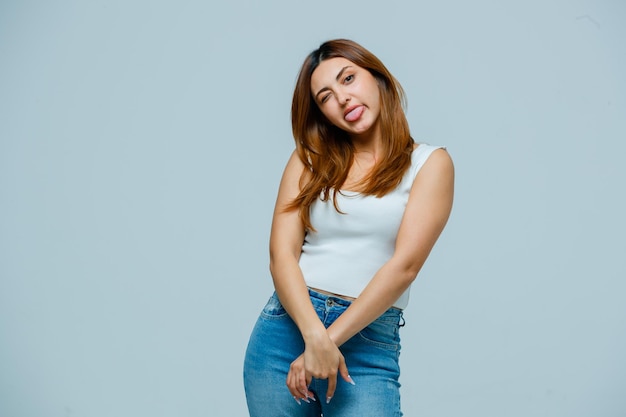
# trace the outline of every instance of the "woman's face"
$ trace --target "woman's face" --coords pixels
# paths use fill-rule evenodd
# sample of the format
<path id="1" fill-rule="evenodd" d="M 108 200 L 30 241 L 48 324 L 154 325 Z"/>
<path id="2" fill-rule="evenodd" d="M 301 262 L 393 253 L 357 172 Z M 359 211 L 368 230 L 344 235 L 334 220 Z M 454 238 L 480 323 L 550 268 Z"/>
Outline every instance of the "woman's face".
<path id="1" fill-rule="evenodd" d="M 378 84 L 373 75 L 367 70 L 342 57 L 323 60 L 314 71 L 311 77 L 311 89 L 314 100 L 321 111 L 331 123 L 353 136 L 369 135 L 377 132 L 380 109 L 380 94 Z"/>

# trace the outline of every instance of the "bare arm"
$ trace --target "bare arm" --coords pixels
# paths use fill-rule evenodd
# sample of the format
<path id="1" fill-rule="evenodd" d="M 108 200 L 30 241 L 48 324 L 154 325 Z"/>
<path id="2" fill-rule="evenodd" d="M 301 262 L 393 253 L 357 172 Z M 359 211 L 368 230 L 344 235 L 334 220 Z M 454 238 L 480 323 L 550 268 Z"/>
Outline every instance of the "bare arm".
<path id="1" fill-rule="evenodd" d="M 360 295 L 342 315 L 328 328 L 329 337 L 339 346 L 344 343 L 390 308 L 415 279 L 447 222 L 452 207 L 454 184 L 454 167 L 451 159 L 445 150 L 440 149 L 433 152 L 419 172 L 414 181 L 397 238 L 395 252 L 391 259 L 381 267 Z"/>
<path id="2" fill-rule="evenodd" d="M 270 269 L 277 294 L 282 304 L 298 327 L 305 342 L 304 361 L 297 370 L 290 370 L 287 385 L 294 398 L 306 398 L 314 396 L 307 389 L 312 377 L 329 379 L 328 398 L 334 394 L 337 372 L 340 371 L 345 378 L 349 378 L 344 359 L 337 346 L 330 338 L 312 305 L 302 272 L 298 263 L 305 234 L 304 227 L 297 210 L 285 211 L 284 207 L 298 195 L 300 189 L 299 182 L 304 166 L 294 151 L 286 167 L 280 186 L 273 217 L 270 240 Z"/>
<path id="3" fill-rule="evenodd" d="M 273 216 L 270 239 L 270 270 L 276 291 L 281 302 L 302 333 L 303 337 L 320 332 L 325 332 L 325 328 L 317 317 L 309 298 L 303 275 L 298 263 L 305 234 L 304 227 L 296 210 L 287 211 L 283 209 L 299 194 L 299 179 L 304 166 L 294 151 L 287 164 L 280 185 Z"/>

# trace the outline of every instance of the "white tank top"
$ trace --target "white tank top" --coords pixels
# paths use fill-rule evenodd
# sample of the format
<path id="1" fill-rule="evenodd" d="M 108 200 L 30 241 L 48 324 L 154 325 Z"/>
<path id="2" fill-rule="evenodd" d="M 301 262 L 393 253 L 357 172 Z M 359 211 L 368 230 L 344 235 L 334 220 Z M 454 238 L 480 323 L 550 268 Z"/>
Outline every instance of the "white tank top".
<path id="1" fill-rule="evenodd" d="M 317 231 L 306 233 L 299 262 L 307 286 L 329 292 L 355 298 L 359 295 L 382 265 L 390 259 L 394 252 L 396 238 L 414 179 L 420 169 L 433 151 L 444 147 L 421 144 L 412 153 L 411 164 L 400 183 L 394 190 L 382 197 L 368 196 L 350 191 L 342 191 L 337 194 L 338 207 L 344 214 L 338 213 L 333 206 L 332 197 L 326 202 L 318 200 L 312 204 L 310 214 L 311 223 Z M 407 306 L 409 297 L 409 287 L 393 305 L 398 308 L 403 309 Z"/>

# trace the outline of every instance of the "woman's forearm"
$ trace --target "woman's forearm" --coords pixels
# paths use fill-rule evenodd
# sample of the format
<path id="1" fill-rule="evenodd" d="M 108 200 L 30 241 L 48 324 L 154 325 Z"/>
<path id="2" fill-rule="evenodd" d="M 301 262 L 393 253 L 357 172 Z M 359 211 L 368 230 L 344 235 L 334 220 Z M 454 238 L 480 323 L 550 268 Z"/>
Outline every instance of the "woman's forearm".
<path id="1" fill-rule="evenodd" d="M 305 283 L 300 267 L 295 259 L 284 259 L 271 260 L 270 268 L 276 292 L 283 306 L 299 329 L 305 341 L 316 336 L 325 331 L 324 327 L 313 307 L 310 299 L 308 289 Z"/>
<path id="2" fill-rule="evenodd" d="M 416 273 L 399 270 L 391 264 L 387 264 L 379 270 L 359 296 L 352 302 L 350 306 L 327 330 L 329 336 L 337 346 L 340 346 L 379 317 L 394 304 L 415 278 Z"/>

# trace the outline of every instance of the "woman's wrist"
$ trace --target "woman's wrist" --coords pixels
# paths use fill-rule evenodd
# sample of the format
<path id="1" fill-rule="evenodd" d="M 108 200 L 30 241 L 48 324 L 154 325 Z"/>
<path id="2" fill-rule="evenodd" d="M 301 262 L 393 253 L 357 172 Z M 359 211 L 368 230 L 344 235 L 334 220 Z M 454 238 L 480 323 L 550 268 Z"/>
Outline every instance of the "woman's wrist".
<path id="1" fill-rule="evenodd" d="M 312 343 L 320 340 L 324 338 L 328 340 L 328 334 L 326 329 L 320 321 L 319 324 L 312 326 L 308 326 L 306 330 L 301 333 L 304 340 L 305 344 Z"/>
<path id="2" fill-rule="evenodd" d="M 340 347 L 346 340 L 342 339 L 342 337 L 340 329 L 335 324 L 336 322 L 328 328 L 327 331 L 328 336 L 333 343 L 338 347 Z"/>

